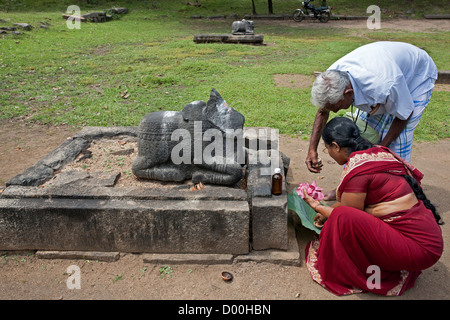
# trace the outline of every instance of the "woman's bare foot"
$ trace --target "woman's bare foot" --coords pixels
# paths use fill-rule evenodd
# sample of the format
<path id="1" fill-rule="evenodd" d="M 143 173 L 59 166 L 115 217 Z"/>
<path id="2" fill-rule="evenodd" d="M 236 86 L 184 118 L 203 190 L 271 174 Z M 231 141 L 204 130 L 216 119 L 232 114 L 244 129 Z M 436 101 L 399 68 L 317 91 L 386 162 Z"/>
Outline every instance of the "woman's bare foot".
<path id="1" fill-rule="evenodd" d="M 332 190 L 326 191 L 323 192 L 324 196 L 323 200 L 328 201 L 332 201 L 336 200 L 336 189 Z"/>

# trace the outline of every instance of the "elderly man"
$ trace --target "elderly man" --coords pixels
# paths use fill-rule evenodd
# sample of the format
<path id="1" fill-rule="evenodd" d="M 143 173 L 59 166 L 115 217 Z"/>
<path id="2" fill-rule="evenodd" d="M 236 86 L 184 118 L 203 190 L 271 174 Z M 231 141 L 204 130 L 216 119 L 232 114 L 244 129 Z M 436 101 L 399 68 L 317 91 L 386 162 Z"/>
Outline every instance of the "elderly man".
<path id="1" fill-rule="evenodd" d="M 353 115 L 354 120 L 359 119 L 378 133 L 377 139 L 373 143 L 388 147 L 409 162 L 411 155 L 413 133 L 420 120 L 423 112 L 430 99 L 434 83 L 437 78 L 437 68 L 430 56 L 424 50 L 407 43 L 382 41 L 369 44 L 360 47 L 349 53 L 330 66 L 328 70 L 322 73 L 316 78 L 311 91 L 311 102 L 319 108 L 315 118 L 306 163 L 309 170 L 316 173 L 320 172 L 322 165 L 317 153 L 317 149 L 322 131 L 329 117 L 330 111 L 336 112 L 352 105 L 358 109 Z"/>

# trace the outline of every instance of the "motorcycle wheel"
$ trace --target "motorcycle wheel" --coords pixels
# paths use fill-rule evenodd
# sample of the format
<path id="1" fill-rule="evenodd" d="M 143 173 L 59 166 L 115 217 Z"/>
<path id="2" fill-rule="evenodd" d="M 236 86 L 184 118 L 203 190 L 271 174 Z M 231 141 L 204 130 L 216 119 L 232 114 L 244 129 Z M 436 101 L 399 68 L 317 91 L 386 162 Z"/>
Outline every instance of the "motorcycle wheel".
<path id="1" fill-rule="evenodd" d="M 293 16 L 293 20 L 297 22 L 302 22 L 300 21 L 304 20 L 305 16 L 303 12 L 299 10 L 297 11 L 295 11 Z"/>
<path id="2" fill-rule="evenodd" d="M 330 13 L 328 12 L 321 12 L 319 15 L 319 21 L 323 23 L 325 23 L 329 21 L 330 19 Z"/>

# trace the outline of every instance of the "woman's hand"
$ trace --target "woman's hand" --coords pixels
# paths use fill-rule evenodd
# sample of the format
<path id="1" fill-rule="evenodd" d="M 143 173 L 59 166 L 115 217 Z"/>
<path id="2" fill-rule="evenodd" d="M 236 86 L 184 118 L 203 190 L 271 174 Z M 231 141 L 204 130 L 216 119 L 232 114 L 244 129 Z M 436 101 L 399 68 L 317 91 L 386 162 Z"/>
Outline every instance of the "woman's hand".
<path id="1" fill-rule="evenodd" d="M 324 224 L 327 219 L 327 218 L 322 215 L 323 214 L 317 213 L 315 217 L 314 218 L 314 226 L 316 226 L 318 228 L 322 228 Z"/>
<path id="2" fill-rule="evenodd" d="M 316 211 L 316 207 L 320 205 L 320 202 L 314 199 L 310 196 L 307 193 L 307 192 L 306 188 L 303 188 L 304 201 L 309 205 Z"/>
<path id="3" fill-rule="evenodd" d="M 321 203 L 313 198 L 307 194 L 306 188 L 303 188 L 304 200 L 307 204 L 311 206 L 317 213 L 315 217 L 314 218 L 314 225 L 318 228 L 322 228 L 329 215 L 330 213 L 331 215 L 332 208 L 327 208 L 321 205 Z M 317 207 L 318 207 L 321 206 L 321 208 L 325 208 L 328 212 L 322 212 L 323 214 L 317 211 Z"/>

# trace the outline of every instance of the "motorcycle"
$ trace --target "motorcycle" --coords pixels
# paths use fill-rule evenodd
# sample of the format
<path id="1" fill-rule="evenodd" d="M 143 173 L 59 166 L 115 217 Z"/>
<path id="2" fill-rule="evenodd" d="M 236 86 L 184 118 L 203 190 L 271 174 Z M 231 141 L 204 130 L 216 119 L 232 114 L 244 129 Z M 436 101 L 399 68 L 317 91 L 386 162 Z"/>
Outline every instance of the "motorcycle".
<path id="1" fill-rule="evenodd" d="M 310 2 L 315 0 L 306 0 L 301 2 L 304 10 L 300 9 L 295 10 L 293 17 L 294 21 L 299 22 L 305 19 L 306 16 L 309 16 L 319 20 L 320 22 L 325 23 L 329 21 L 331 14 L 332 7 L 326 5 L 326 1 L 322 1 L 322 6 L 318 7 L 314 7 Z"/>

